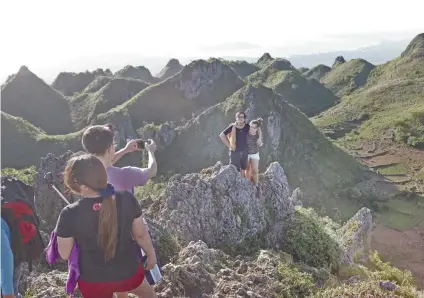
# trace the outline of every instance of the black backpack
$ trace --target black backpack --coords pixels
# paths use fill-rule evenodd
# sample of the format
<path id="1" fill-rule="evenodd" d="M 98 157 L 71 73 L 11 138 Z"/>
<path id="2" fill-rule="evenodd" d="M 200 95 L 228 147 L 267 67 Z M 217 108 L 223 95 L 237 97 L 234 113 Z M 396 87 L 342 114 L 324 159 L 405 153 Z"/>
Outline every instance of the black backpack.
<path id="1" fill-rule="evenodd" d="M 39 228 L 40 222 L 35 211 L 35 204 L 33 188 L 15 177 L 7 176 L 1 176 L 1 215 L 8 225 L 11 232 L 11 248 L 14 255 L 14 263 L 15 267 L 24 262 L 28 262 L 29 271 L 32 272 L 32 261 L 40 259 L 45 247 L 43 240 L 40 234 Z"/>

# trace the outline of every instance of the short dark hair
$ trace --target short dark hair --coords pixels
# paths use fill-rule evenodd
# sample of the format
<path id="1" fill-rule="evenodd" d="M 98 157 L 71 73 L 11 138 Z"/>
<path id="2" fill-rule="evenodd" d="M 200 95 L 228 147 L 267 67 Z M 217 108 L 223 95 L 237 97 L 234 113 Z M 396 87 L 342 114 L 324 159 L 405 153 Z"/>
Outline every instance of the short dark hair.
<path id="1" fill-rule="evenodd" d="M 105 125 L 97 125 L 89 127 L 84 133 L 82 137 L 82 145 L 85 150 L 90 153 L 96 155 L 104 155 L 109 147 L 113 144 L 114 140 L 115 129 L 112 124 L 107 124 Z"/>
<path id="2" fill-rule="evenodd" d="M 243 114 L 244 119 L 246 119 L 246 115 L 245 112 L 241 111 L 240 111 L 236 113 L 236 117 L 242 114 Z"/>

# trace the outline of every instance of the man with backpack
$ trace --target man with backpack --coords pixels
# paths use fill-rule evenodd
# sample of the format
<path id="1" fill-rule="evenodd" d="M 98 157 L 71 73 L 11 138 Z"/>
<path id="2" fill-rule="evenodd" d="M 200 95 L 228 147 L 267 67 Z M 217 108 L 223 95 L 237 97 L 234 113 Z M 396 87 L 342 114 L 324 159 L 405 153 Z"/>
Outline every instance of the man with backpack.
<path id="1" fill-rule="evenodd" d="M 32 270 L 32 261 L 39 259 L 45 247 L 38 228 L 39 224 L 38 218 L 34 210 L 34 193 L 32 187 L 13 177 L 7 176 L 1 176 L 1 212 L 2 222 L 1 257 L 1 283 L 2 297 L 6 298 L 19 297 L 19 285 L 22 263 L 27 262 L 31 272 Z"/>

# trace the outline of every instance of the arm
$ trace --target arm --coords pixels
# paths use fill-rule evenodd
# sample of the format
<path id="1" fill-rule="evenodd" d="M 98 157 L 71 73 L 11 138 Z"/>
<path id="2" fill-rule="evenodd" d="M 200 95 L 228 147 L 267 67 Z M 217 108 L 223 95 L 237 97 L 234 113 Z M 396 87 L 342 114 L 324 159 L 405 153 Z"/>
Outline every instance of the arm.
<path id="1" fill-rule="evenodd" d="M 59 254 L 62 259 L 64 260 L 68 260 L 72 250 L 74 243 L 74 239 L 73 237 L 67 238 L 57 237 Z"/>
<path id="2" fill-rule="evenodd" d="M 225 129 L 225 130 L 220 133 L 220 135 L 219 135 L 223 143 L 229 148 L 230 148 L 230 144 L 228 139 L 227 136 L 230 133 L 232 129 L 232 125 L 231 125 Z"/>
<path id="3" fill-rule="evenodd" d="M 9 228 L 5 226 L 7 224 L 2 222 L 1 241 L 1 286 L 2 294 L 6 297 L 14 297 L 14 285 L 13 281 L 14 269 L 14 259 L 10 244 L 9 238 L 6 231 Z"/>
<path id="4" fill-rule="evenodd" d="M 70 213 L 71 210 L 66 206 L 61 212 L 58 219 L 56 227 L 57 240 L 58 246 L 58 250 L 60 257 L 64 260 L 68 260 L 72 250 L 74 244 L 73 231 L 72 233 L 73 219 Z"/>
<path id="5" fill-rule="evenodd" d="M 124 148 L 115 153 L 114 156 L 112 160 L 112 165 L 114 164 L 126 154 L 135 151 L 140 151 L 142 150 L 138 148 L 137 141 L 135 140 L 129 140 Z"/>
<path id="6" fill-rule="evenodd" d="M 154 152 L 149 151 L 148 154 L 149 157 L 147 170 L 148 174 L 148 178 L 152 178 L 156 176 L 157 172 L 157 164 L 156 159 L 154 153 Z"/>
<path id="7" fill-rule="evenodd" d="M 258 129 L 259 138 L 258 139 L 258 144 L 260 148 L 263 144 L 262 132 L 260 126 Z"/>
<path id="8" fill-rule="evenodd" d="M 142 215 L 133 220 L 132 227 L 132 233 L 133 237 L 137 243 L 143 250 L 147 256 L 148 264 L 145 269 L 148 270 L 152 269 L 157 262 L 156 256 L 149 233 L 148 234 L 147 224 L 145 224 Z"/>

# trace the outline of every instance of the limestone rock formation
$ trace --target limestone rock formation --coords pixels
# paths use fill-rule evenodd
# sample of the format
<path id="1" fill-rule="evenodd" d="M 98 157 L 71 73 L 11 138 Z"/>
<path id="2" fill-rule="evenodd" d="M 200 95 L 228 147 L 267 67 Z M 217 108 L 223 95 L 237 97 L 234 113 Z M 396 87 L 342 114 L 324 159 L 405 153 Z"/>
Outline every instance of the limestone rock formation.
<path id="1" fill-rule="evenodd" d="M 371 211 L 367 208 L 364 207 L 359 210 L 351 219 L 340 228 L 339 232 L 341 236 L 341 244 L 344 250 L 344 254 L 342 257 L 342 262 L 349 263 L 353 263 L 356 257 L 360 259 L 363 256 L 367 256 L 367 253 L 370 247 L 371 238 L 371 234 L 373 226 Z"/>
<path id="2" fill-rule="evenodd" d="M 284 171 L 278 163 L 272 163 L 262 177 L 260 185 L 261 190 L 259 195 L 251 182 L 241 177 L 234 166 L 223 166 L 218 162 L 214 167 L 204 170 L 200 174 L 176 175 L 169 182 L 161 201 L 160 211 L 158 216 L 160 221 L 166 229 L 172 230 L 182 243 L 199 240 L 215 247 L 225 245 L 237 245 L 256 237 L 264 236 L 267 245 L 277 247 L 284 237 L 282 227 L 283 221 L 293 213 L 294 209 L 289 198 L 290 191 Z"/>
<path id="3" fill-rule="evenodd" d="M 277 265 L 281 260 L 279 256 L 268 251 L 261 251 L 257 259 L 251 258 L 245 258 L 240 256 L 235 259 L 230 258 L 221 251 L 216 249 L 210 248 L 202 241 L 191 241 L 180 253 L 177 262 L 169 264 L 163 267 L 165 276 L 163 282 L 156 286 L 156 290 L 159 298 L 184 297 L 194 298 L 203 297 L 217 298 L 232 297 L 245 297 L 258 298 L 273 297 L 274 292 L 278 290 L 278 280 L 279 274 L 277 269 Z"/>
<path id="4" fill-rule="evenodd" d="M 275 59 L 268 53 L 264 53 L 258 60 L 256 63 L 256 66 L 260 67 L 258 68 L 263 68 L 265 67 Z"/>
<path id="5" fill-rule="evenodd" d="M 160 125 L 148 124 L 139 129 L 137 132 L 140 137 L 145 140 L 150 139 L 154 140 L 159 149 L 163 149 L 170 145 L 176 136 L 176 130 L 175 132 L 176 124 L 174 121 L 170 121 L 169 123 L 167 122 Z"/>
<path id="6" fill-rule="evenodd" d="M 36 207 L 39 216 L 42 222 L 42 229 L 48 233 L 49 233 L 55 228 L 58 217 L 62 209 L 66 206 L 66 202 L 64 202 L 54 189 L 49 186 L 49 182 L 45 178 L 47 173 L 51 172 L 54 184 L 59 191 L 72 203 L 75 198 L 70 194 L 65 191 L 63 183 L 63 173 L 68 159 L 72 156 L 73 152 L 69 151 L 64 154 L 59 156 L 49 153 L 43 158 L 41 158 L 41 162 L 35 179 L 34 188 Z"/>
<path id="7" fill-rule="evenodd" d="M 343 56 L 337 56 L 332 66 L 332 68 L 334 68 L 346 62 L 346 61 Z"/>
<path id="8" fill-rule="evenodd" d="M 114 74 L 115 77 L 132 78 L 134 79 L 141 80 L 148 83 L 156 83 L 158 82 L 158 78 L 153 77 L 150 71 L 150 70 L 143 66 L 139 66 L 135 67 L 130 65 L 126 65 L 124 68 L 118 71 Z"/>
<path id="9" fill-rule="evenodd" d="M 401 56 L 402 58 L 409 57 L 412 59 L 416 59 L 423 58 L 424 56 L 424 33 L 420 33 L 410 42 L 406 49 L 402 52 Z"/>

